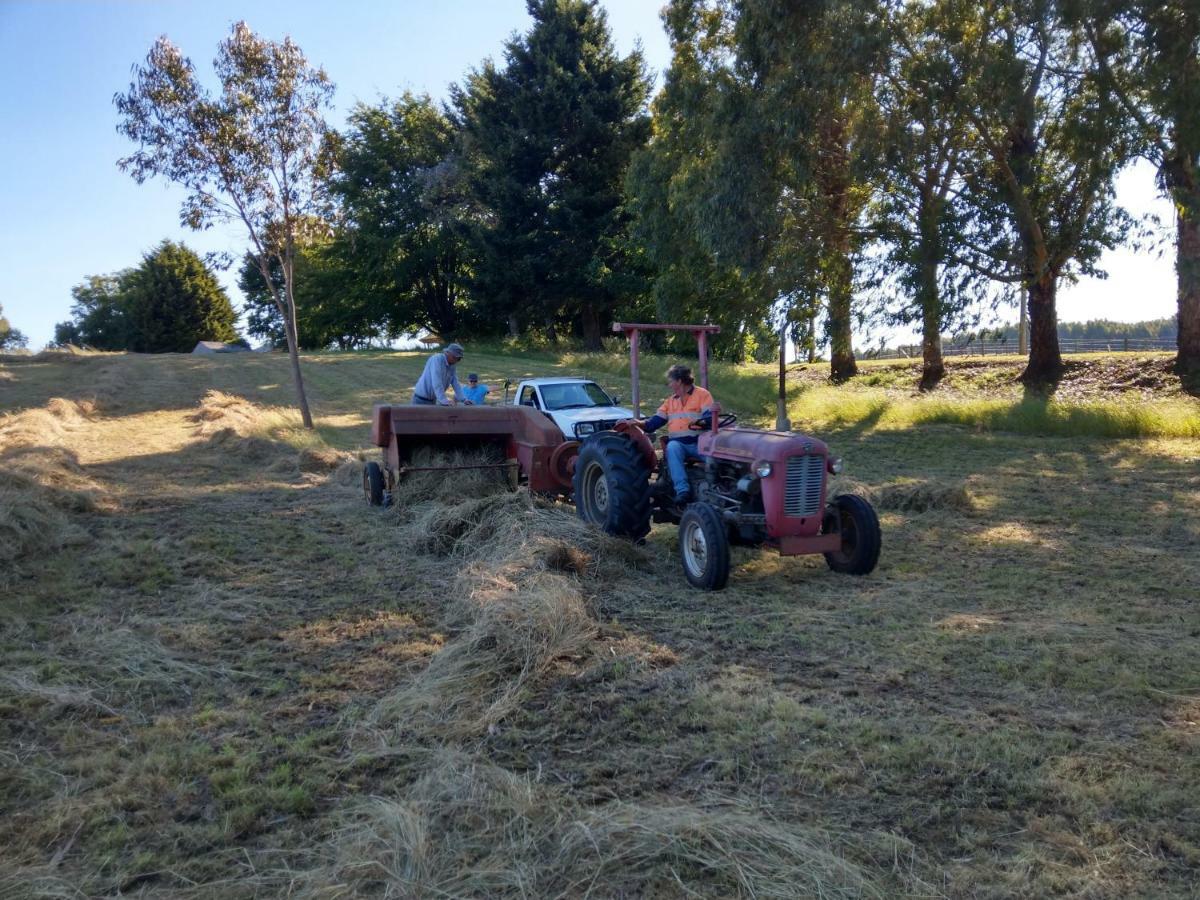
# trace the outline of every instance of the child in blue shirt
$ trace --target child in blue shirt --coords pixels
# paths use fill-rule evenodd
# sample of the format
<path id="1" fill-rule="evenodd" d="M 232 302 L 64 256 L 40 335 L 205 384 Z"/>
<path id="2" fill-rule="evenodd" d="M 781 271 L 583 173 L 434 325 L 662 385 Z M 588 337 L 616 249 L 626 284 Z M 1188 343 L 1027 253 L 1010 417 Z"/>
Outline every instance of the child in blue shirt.
<path id="1" fill-rule="evenodd" d="M 489 387 L 478 382 L 478 376 L 475 372 L 468 375 L 468 385 L 462 388 L 463 393 L 467 401 L 475 405 L 485 405 L 485 397 L 490 391 Z"/>

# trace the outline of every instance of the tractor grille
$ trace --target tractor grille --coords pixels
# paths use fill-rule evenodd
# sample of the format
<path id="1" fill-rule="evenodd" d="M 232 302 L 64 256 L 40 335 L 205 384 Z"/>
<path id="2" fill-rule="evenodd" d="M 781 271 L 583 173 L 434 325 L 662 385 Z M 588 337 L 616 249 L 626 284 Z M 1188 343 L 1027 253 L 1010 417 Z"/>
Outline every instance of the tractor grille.
<path id="1" fill-rule="evenodd" d="M 814 515 L 819 511 L 825 471 L 825 457 L 817 455 L 791 456 L 787 461 L 787 470 L 784 511 L 787 517 L 806 517 Z"/>

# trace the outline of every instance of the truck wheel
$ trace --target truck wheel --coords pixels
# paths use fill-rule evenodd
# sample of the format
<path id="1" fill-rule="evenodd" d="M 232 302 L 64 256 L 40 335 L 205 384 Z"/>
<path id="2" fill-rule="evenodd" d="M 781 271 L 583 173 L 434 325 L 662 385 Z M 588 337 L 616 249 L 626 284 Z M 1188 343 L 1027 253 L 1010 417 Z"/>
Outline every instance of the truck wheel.
<path id="1" fill-rule="evenodd" d="M 585 440 L 579 450 L 573 480 L 574 501 L 580 518 L 610 534 L 640 540 L 650 531 L 649 472 L 637 449 L 629 439 L 612 432 L 605 432 Z"/>
<path id="2" fill-rule="evenodd" d="M 693 587 L 713 591 L 722 589 L 727 585 L 730 569 L 730 553 L 726 527 L 719 514 L 713 507 L 705 503 L 695 503 L 686 508 L 680 520 L 679 529 L 680 552 L 684 573 L 688 581 Z"/>
<path id="3" fill-rule="evenodd" d="M 372 461 L 365 465 L 363 471 L 363 486 L 366 502 L 372 506 L 382 506 L 384 502 L 384 476 L 381 466 L 376 462 Z"/>
<path id="4" fill-rule="evenodd" d="M 842 541 L 841 550 L 823 554 L 831 570 L 844 574 L 863 575 L 870 573 L 876 566 L 881 551 L 881 533 L 878 517 L 869 502 L 856 495 L 847 494 L 838 496 L 827 506 L 822 525 L 822 534 L 840 533 Z"/>

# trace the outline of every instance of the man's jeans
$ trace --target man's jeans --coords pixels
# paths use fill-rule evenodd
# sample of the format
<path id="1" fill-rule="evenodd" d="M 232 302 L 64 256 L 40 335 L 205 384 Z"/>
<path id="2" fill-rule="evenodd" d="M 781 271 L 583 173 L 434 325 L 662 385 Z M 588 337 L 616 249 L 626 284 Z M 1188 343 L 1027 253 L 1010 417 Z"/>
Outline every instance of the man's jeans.
<path id="1" fill-rule="evenodd" d="M 412 401 L 412 405 L 437 405 L 436 401 L 432 400 L 428 400 L 424 398 L 418 397 L 414 395 Z"/>
<path id="2" fill-rule="evenodd" d="M 667 442 L 665 454 L 676 497 L 690 491 L 689 484 L 685 470 L 685 461 L 690 458 L 700 458 L 697 440 L 672 439 Z"/>

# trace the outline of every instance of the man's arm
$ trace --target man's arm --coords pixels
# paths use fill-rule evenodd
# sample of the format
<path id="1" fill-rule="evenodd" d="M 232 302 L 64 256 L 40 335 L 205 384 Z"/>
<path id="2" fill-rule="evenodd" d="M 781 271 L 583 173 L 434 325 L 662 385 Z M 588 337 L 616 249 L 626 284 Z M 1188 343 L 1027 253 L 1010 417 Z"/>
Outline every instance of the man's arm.
<path id="1" fill-rule="evenodd" d="M 453 387 L 456 400 L 463 403 L 466 399 L 462 391 L 461 385 L 457 377 L 456 367 L 447 364 L 449 379 L 449 386 Z"/>

